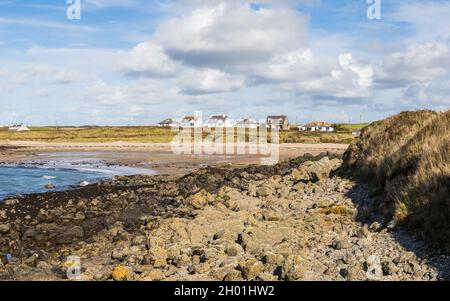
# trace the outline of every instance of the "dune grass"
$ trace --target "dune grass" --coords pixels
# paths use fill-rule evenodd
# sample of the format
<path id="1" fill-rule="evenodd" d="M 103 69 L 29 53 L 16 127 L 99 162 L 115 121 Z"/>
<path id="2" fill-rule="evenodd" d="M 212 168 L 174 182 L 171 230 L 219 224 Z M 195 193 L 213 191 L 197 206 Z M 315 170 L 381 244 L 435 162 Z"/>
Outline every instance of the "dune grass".
<path id="1" fill-rule="evenodd" d="M 415 112 L 405 112 L 373 124 L 366 128 L 357 142 L 352 144 L 344 156 L 343 172 L 362 178 L 372 184 L 373 190 L 378 192 L 383 202 L 381 208 L 386 217 L 405 225 L 420 234 L 430 242 L 450 251 L 450 111 L 439 113 L 428 111 L 419 111 Z"/>

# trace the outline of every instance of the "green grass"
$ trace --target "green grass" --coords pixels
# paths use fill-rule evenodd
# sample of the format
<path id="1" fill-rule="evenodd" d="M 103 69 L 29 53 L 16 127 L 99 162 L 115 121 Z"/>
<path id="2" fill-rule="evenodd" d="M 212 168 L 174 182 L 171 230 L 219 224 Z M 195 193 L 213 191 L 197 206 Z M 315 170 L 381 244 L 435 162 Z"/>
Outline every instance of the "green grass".
<path id="1" fill-rule="evenodd" d="M 0 140 L 21 141 L 54 142 L 114 142 L 118 141 L 131 142 L 164 143 L 171 142 L 177 133 L 172 132 L 170 128 L 164 128 L 148 126 L 134 127 L 94 127 L 86 128 L 64 127 L 48 127 L 30 127 L 30 132 L 8 132 L 6 128 L 0 131 Z M 344 132 L 338 133 L 321 133 L 301 132 L 294 128 L 289 131 L 284 131 L 280 132 L 280 143 L 340 143 L 349 144 L 356 138 L 349 133 Z"/>
<path id="2" fill-rule="evenodd" d="M 84 129 L 62 127 L 57 130 L 55 128 L 45 127 L 33 128 L 33 126 L 29 132 L 0 132 L 0 140 L 23 141 L 54 142 L 114 142 L 118 141 L 137 142 L 151 142 L 155 143 L 170 142 L 174 136 L 170 129 L 154 127 L 104 127 Z"/>
<path id="3" fill-rule="evenodd" d="M 368 123 L 356 124 L 348 124 L 342 123 L 340 124 L 334 124 L 334 126 L 336 130 L 338 133 L 343 132 L 350 133 L 355 130 L 361 130 L 369 125 Z"/>

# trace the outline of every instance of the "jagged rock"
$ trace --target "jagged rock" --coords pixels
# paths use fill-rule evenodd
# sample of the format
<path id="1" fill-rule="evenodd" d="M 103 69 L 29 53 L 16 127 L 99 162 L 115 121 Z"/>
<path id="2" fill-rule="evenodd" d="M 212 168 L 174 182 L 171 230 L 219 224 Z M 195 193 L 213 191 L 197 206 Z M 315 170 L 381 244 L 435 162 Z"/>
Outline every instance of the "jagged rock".
<path id="1" fill-rule="evenodd" d="M 350 264 L 348 269 L 347 270 L 347 279 L 351 281 L 365 279 L 365 273 L 362 268 L 361 265 L 361 264 L 355 262 Z"/>
<path id="2" fill-rule="evenodd" d="M 369 228 L 370 230 L 374 232 L 378 232 L 382 229 L 382 225 L 378 222 L 375 222 L 371 224 Z"/>
<path id="3" fill-rule="evenodd" d="M 82 227 L 77 226 L 73 226 L 64 231 L 63 233 L 57 236 L 55 240 L 57 244 L 69 244 L 73 242 L 74 240 L 79 239 L 84 237 L 84 231 Z"/>
<path id="4" fill-rule="evenodd" d="M 332 247 L 337 250 L 345 249 L 349 247 L 349 246 L 348 242 L 346 238 L 336 238 L 338 239 L 334 239 L 332 243 Z"/>
<path id="5" fill-rule="evenodd" d="M 262 263 L 255 259 L 249 259 L 247 260 L 239 263 L 238 270 L 240 270 L 244 279 L 248 280 L 252 280 L 256 278 L 260 275 L 264 268 L 262 264 Z"/>
<path id="6" fill-rule="evenodd" d="M 10 225 L 8 224 L 0 224 L 0 234 L 5 234 L 9 232 L 10 230 Z"/>
<path id="7" fill-rule="evenodd" d="M 240 245 L 234 244 L 229 244 L 228 246 L 227 244 L 226 251 L 225 249 L 227 255 L 232 256 L 237 256 L 243 252 L 242 247 Z"/>
<path id="8" fill-rule="evenodd" d="M 284 256 L 280 254 L 268 253 L 264 255 L 263 260 L 266 264 L 269 264 L 281 266 L 284 262 Z"/>
<path id="9" fill-rule="evenodd" d="M 118 281 L 129 281 L 134 280 L 134 274 L 131 268 L 120 265 L 113 269 L 111 276 L 113 280 Z"/>
<path id="10" fill-rule="evenodd" d="M 155 247 L 151 249 L 150 250 L 148 255 L 148 260 L 150 264 L 157 268 L 165 267 L 167 265 L 168 253 L 164 248 L 160 247 Z"/>
<path id="11" fill-rule="evenodd" d="M 242 277 L 242 273 L 241 272 L 237 270 L 233 270 L 226 275 L 223 280 L 226 281 L 239 281 L 243 279 Z"/>
<path id="12" fill-rule="evenodd" d="M 141 276 L 140 281 L 159 281 L 164 279 L 165 278 L 165 274 L 161 270 L 157 269 L 154 269 L 150 271 L 144 274 L 146 275 L 142 277 Z"/>
<path id="13" fill-rule="evenodd" d="M 396 274 L 399 270 L 399 268 L 394 263 L 390 261 L 391 262 L 386 262 L 382 264 L 382 266 L 383 274 L 387 276 L 388 275 L 392 275 Z"/>
<path id="14" fill-rule="evenodd" d="M 266 197 L 271 195 L 273 190 L 273 188 L 269 186 L 266 184 L 267 185 L 258 188 L 256 192 L 256 195 L 259 197 Z"/>
<path id="15" fill-rule="evenodd" d="M 55 187 L 55 185 L 53 184 L 48 184 L 44 186 L 46 189 L 54 189 Z"/>
<path id="16" fill-rule="evenodd" d="M 258 280 L 263 281 L 276 281 L 278 280 L 278 276 L 271 274 L 265 273 L 263 273 L 258 276 Z"/>
<path id="17" fill-rule="evenodd" d="M 298 169 L 294 169 L 291 174 L 291 179 L 296 182 L 310 182 L 308 181 L 316 182 L 324 180 L 328 178 L 333 170 L 337 169 L 341 165 L 341 160 L 337 159 L 330 160 L 327 156 L 318 161 L 309 161 L 301 165 Z"/>
<path id="18" fill-rule="evenodd" d="M 137 246 L 133 246 L 129 247 L 124 247 L 118 248 L 113 250 L 111 256 L 114 259 L 121 260 L 121 261 L 125 259 L 126 257 L 135 256 L 141 256 L 142 254 L 143 253 L 141 248 Z"/>
<path id="19" fill-rule="evenodd" d="M 19 200 L 17 199 L 8 199 L 3 202 L 6 206 L 11 206 L 19 203 Z"/>
<path id="20" fill-rule="evenodd" d="M 304 272 L 301 267 L 302 261 L 303 261 L 301 257 L 297 255 L 289 255 L 286 259 L 283 266 L 283 277 L 287 280 L 298 280 L 303 278 L 304 276 Z"/>
<path id="21" fill-rule="evenodd" d="M 190 196 L 186 199 L 186 203 L 196 209 L 200 209 L 207 205 L 210 202 L 214 200 L 213 196 L 205 191 L 203 190 L 191 196 Z"/>

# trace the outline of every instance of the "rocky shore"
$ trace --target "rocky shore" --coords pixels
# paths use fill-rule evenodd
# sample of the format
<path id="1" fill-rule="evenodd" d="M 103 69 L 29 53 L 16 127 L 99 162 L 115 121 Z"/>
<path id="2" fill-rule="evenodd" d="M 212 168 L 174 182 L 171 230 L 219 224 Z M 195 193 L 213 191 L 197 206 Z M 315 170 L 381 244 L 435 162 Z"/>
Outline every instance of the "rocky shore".
<path id="1" fill-rule="evenodd" d="M 141 280 L 146 281 L 167 280 L 449 280 L 450 256 L 430 248 L 420 240 L 410 235 L 391 222 L 382 220 L 371 208 L 377 201 L 371 199 L 366 186 L 335 175 L 342 161 L 338 155 L 325 153 L 315 157 L 308 155 L 271 166 L 223 167 L 207 168 L 182 176 L 139 176 L 121 177 L 69 191 L 24 196 L 19 199 L 9 199 L 0 205 L 0 280 L 65 280 L 72 263 L 67 259 L 77 256 L 81 259 L 81 280 Z"/>

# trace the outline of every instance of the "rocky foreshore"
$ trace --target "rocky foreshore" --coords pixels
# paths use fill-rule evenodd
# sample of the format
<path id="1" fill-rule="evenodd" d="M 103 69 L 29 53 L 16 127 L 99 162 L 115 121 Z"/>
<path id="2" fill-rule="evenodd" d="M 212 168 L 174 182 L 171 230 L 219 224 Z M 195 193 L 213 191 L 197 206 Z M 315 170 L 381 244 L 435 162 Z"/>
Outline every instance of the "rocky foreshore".
<path id="1" fill-rule="evenodd" d="M 430 248 L 389 221 L 384 221 L 372 213 L 371 207 L 378 202 L 371 199 L 366 186 L 335 175 L 341 161 L 337 155 L 329 153 L 314 157 L 308 155 L 272 166 L 262 166 L 206 168 L 183 176 L 141 176 L 121 177 L 69 191 L 30 195 L 15 199 L 9 199 L 0 205 L 0 280 L 65 280 L 72 263 L 67 259 L 77 255 L 81 260 L 81 280 L 88 280 L 290 280 L 443 280 L 449 277 L 450 257 Z"/>

